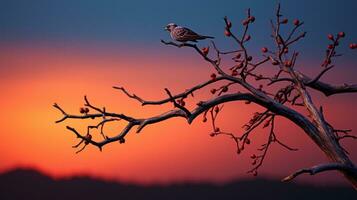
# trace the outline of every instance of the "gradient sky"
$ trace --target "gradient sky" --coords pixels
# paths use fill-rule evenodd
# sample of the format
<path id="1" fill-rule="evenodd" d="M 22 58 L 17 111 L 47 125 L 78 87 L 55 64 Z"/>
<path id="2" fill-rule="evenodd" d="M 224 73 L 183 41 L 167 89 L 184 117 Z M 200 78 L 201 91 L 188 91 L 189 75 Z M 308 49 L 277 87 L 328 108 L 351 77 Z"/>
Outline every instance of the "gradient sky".
<path id="1" fill-rule="evenodd" d="M 65 129 L 66 124 L 84 128 L 78 121 L 71 121 L 61 124 L 53 124 L 61 115 L 50 106 L 55 102 L 74 113 L 83 104 L 82 100 L 84 93 L 98 105 L 108 105 L 107 109 L 118 112 L 128 113 L 134 116 L 149 116 L 171 108 L 170 106 L 144 108 L 110 87 L 114 85 L 122 85 L 148 99 L 156 99 L 166 97 L 163 88 L 168 87 L 175 93 L 206 80 L 213 71 L 191 50 L 168 47 L 161 44 L 159 39 L 168 39 L 168 34 L 162 30 L 167 23 L 172 22 L 190 27 L 198 32 L 214 36 L 219 47 L 231 49 L 233 42 L 223 36 L 224 25 L 222 17 L 226 15 L 233 21 L 234 29 L 242 20 L 248 7 L 257 19 L 251 30 L 252 39 L 248 47 L 257 56 L 261 47 L 271 45 L 269 19 L 273 17 L 276 1 L 259 0 L 211 1 L 179 1 L 180 5 L 165 1 L 66 0 L 58 1 L 36 0 L 0 0 L 0 90 L 2 94 L 0 101 L 0 119 L 2 143 L 0 147 L 0 171 L 20 166 L 36 167 L 54 176 L 67 176 L 75 174 L 88 174 L 105 178 L 143 183 L 182 181 L 187 180 L 220 182 L 249 177 L 246 173 L 250 166 L 249 157 L 266 138 L 266 131 L 258 131 L 250 148 L 237 158 L 233 142 L 223 137 L 209 138 L 210 126 L 198 120 L 189 126 L 184 120 L 174 119 L 145 129 L 140 135 L 130 134 L 125 145 L 114 144 L 105 147 L 103 153 L 92 147 L 77 155 L 71 147 L 76 141 L 74 136 Z M 347 35 L 341 45 L 341 52 L 345 54 L 343 58 L 336 59 L 338 67 L 324 79 L 337 83 L 356 83 L 356 54 L 347 48 L 349 43 L 356 42 L 357 36 L 356 18 L 357 2 L 353 0 L 337 1 L 286 0 L 282 2 L 283 13 L 290 19 L 298 18 L 304 22 L 308 37 L 295 47 L 301 51 L 301 57 L 297 64 L 310 75 L 318 72 L 327 43 L 326 34 L 345 31 Z M 279 134 L 289 145 L 300 148 L 299 152 L 287 152 L 275 144 L 260 171 L 262 176 L 280 178 L 297 169 L 327 161 L 325 157 L 304 134 L 291 123 L 282 119 L 278 124 Z M 325 107 L 327 118 L 339 127 L 357 129 L 354 116 L 357 110 L 355 94 L 327 98 L 317 94 L 316 101 Z M 224 114 L 219 121 L 223 129 L 237 131 L 258 108 L 238 103 L 226 105 Z M 343 179 L 334 172 L 298 179 L 320 183 L 344 183 Z M 353 160 L 357 162 L 356 146 L 351 142 L 345 142 Z M 119 124 L 109 128 L 108 131 L 114 131 L 123 126 Z M 207 90 L 194 99 L 207 97 Z M 207 45 L 206 41 L 199 44 Z"/>

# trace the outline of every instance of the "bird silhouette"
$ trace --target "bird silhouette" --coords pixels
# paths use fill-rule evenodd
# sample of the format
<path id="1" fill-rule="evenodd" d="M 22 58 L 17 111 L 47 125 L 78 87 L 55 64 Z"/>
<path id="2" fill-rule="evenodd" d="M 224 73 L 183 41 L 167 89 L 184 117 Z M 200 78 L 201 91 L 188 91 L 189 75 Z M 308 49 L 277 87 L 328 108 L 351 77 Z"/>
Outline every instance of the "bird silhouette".
<path id="1" fill-rule="evenodd" d="M 165 26 L 165 30 L 166 30 L 171 33 L 170 34 L 171 38 L 176 41 L 183 42 L 189 42 L 187 41 L 197 42 L 197 40 L 201 40 L 209 38 L 213 38 L 212 39 L 215 37 L 201 35 L 196 33 L 188 28 L 179 26 L 174 23 L 169 23 L 169 24 Z"/>

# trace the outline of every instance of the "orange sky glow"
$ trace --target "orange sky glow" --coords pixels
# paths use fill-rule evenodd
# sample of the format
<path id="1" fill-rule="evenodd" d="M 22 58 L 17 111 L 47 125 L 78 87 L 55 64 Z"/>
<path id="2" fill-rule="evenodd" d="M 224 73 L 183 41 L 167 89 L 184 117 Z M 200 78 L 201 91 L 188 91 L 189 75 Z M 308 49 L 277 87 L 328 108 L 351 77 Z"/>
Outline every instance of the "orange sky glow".
<path id="1" fill-rule="evenodd" d="M 124 146 L 116 143 L 105 146 L 102 153 L 92 145 L 77 155 L 72 147 L 77 141 L 74 135 L 65 129 L 66 124 L 84 131 L 85 125 L 93 121 L 73 120 L 58 124 L 53 123 L 62 115 L 51 106 L 55 102 L 69 112 L 78 113 L 79 107 L 83 105 L 83 96 L 87 95 L 92 103 L 99 106 L 105 106 L 108 111 L 126 113 L 135 117 L 150 116 L 171 109 L 172 105 L 141 107 L 139 103 L 111 88 L 115 85 L 122 86 L 146 99 L 157 99 L 166 97 L 163 88 L 170 88 L 172 92 L 176 93 L 208 79 L 213 70 L 195 54 L 179 55 L 170 52 L 178 49 L 163 53 L 169 47 L 162 47 L 158 50 L 145 50 L 134 47 L 129 50 L 119 46 L 115 49 L 108 48 L 103 51 L 93 51 L 84 47 L 51 47 L 51 45 L 23 45 L 5 44 L 0 47 L 0 71 L 0 108 L 1 112 L 0 119 L 2 141 L 0 147 L 0 171 L 20 166 L 35 167 L 56 177 L 84 174 L 110 179 L 142 183 L 168 183 L 174 181 L 208 181 L 220 183 L 240 178 L 252 178 L 245 173 L 251 168 L 249 156 L 267 139 L 267 130 L 259 130 L 254 133 L 251 144 L 241 155 L 237 156 L 233 140 L 222 136 L 210 138 L 211 125 L 203 123 L 200 116 L 191 126 L 182 119 L 173 119 L 145 128 L 140 134 L 130 133 Z M 264 177 L 281 178 L 294 170 L 326 161 L 325 157 L 303 133 L 292 123 L 280 118 L 277 127 L 277 135 L 290 146 L 299 148 L 299 152 L 289 152 L 277 145 L 273 145 L 259 173 Z M 339 128 L 357 129 L 355 121 L 357 95 L 341 95 L 328 99 L 317 93 L 319 104 L 324 105 L 328 119 Z M 221 129 L 238 133 L 254 112 L 263 108 L 242 103 L 228 103 L 224 108 L 218 122 Z M 319 180 L 334 180 L 333 183 L 344 183 L 343 179 L 335 171 L 311 177 L 302 177 L 298 179 L 314 183 Z M 338 83 L 344 75 L 348 81 L 353 81 L 350 68 L 344 67 L 342 71 L 326 77 Z M 351 159 L 357 161 L 357 147 L 350 141 L 343 142 L 351 154 Z M 198 93 L 193 100 L 188 101 L 189 105 L 194 105 L 198 101 L 209 97 L 209 89 Z M 122 121 L 107 128 L 108 134 L 113 135 L 124 125 Z M 300 61 L 301 65 L 310 66 L 310 61 Z M 98 140 L 100 135 L 94 135 Z"/>

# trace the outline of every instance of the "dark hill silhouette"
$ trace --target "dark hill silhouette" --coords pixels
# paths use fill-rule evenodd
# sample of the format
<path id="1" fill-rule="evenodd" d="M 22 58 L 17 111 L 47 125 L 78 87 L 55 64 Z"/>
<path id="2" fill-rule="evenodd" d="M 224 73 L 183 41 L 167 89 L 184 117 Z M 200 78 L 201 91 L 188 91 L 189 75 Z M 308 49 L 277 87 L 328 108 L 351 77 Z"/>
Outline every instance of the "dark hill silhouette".
<path id="1" fill-rule="evenodd" d="M 357 199 L 357 193 L 352 188 L 344 187 L 316 187 L 294 184 L 281 183 L 278 181 L 265 180 L 261 179 L 238 181 L 220 186 L 202 183 L 185 183 L 162 186 L 155 185 L 151 186 L 143 186 L 99 180 L 87 177 L 74 177 L 66 179 L 55 180 L 35 170 L 23 169 L 17 169 L 1 174 L 0 175 L 0 200 L 6 200 L 10 199 L 19 200 L 45 199 L 52 200 L 72 200 L 112 199 L 129 200 L 133 199 L 138 200 L 142 199 L 169 200 L 183 199 L 187 200 L 194 199 L 214 200 L 227 199 L 246 199 L 250 200 L 259 199 L 272 199 L 276 200 L 285 199 L 291 200 L 304 199 L 319 199 L 328 200 Z"/>

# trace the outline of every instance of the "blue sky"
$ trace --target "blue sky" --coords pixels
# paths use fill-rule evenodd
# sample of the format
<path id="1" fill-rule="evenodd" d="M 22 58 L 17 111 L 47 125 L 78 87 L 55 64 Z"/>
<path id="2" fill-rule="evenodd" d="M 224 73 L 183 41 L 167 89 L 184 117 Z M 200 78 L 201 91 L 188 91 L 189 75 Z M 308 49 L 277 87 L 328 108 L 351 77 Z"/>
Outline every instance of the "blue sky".
<path id="1" fill-rule="evenodd" d="M 134 44 L 159 45 L 159 39 L 168 38 L 167 32 L 163 31 L 163 26 L 170 22 L 175 22 L 189 27 L 198 32 L 215 36 L 223 44 L 228 44 L 223 35 L 223 22 L 222 17 L 226 15 L 230 17 L 236 26 L 241 22 L 244 17 L 246 8 L 251 8 L 257 20 L 252 29 L 253 39 L 250 45 L 259 46 L 264 42 L 268 41 L 270 30 L 269 19 L 273 18 L 277 0 L 240 0 L 218 1 L 207 0 L 203 1 L 190 1 L 186 0 L 174 1 L 159 0 L 155 1 L 144 1 L 132 0 L 128 1 L 108 0 L 63 0 L 59 1 L 37 0 L 0 0 L 0 41 L 22 41 L 31 40 L 69 42 L 74 41 L 83 42 L 114 42 Z M 284 14 L 291 19 L 298 18 L 305 21 L 305 30 L 309 33 L 303 46 L 314 51 L 326 46 L 326 35 L 331 32 L 345 31 L 347 35 L 346 45 L 357 38 L 356 14 L 357 0 L 286 0 L 281 2 Z"/>

